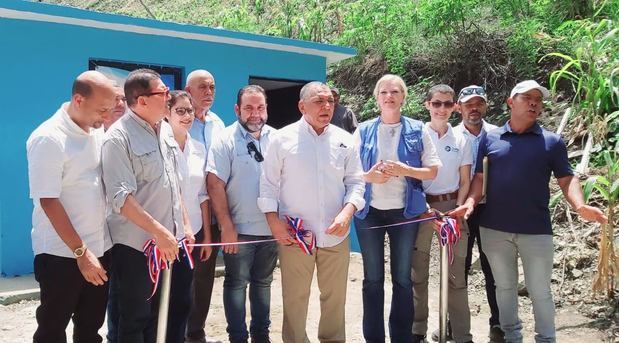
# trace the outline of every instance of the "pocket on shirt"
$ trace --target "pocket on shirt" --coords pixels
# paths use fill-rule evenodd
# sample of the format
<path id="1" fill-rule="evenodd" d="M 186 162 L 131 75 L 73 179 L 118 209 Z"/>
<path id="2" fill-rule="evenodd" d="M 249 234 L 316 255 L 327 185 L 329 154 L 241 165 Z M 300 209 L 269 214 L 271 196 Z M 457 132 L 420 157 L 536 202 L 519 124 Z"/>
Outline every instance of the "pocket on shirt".
<path id="1" fill-rule="evenodd" d="M 162 163 L 162 158 L 158 151 L 154 149 L 154 151 L 149 152 L 136 156 L 136 160 L 134 164 L 134 168 L 136 169 L 136 175 L 139 181 L 144 181 L 149 182 L 154 180 L 161 176 L 163 169 Z"/>
<path id="2" fill-rule="evenodd" d="M 343 148 L 337 148 L 335 149 L 331 149 L 330 154 L 330 162 L 331 166 L 337 169 L 344 169 L 347 150 Z"/>

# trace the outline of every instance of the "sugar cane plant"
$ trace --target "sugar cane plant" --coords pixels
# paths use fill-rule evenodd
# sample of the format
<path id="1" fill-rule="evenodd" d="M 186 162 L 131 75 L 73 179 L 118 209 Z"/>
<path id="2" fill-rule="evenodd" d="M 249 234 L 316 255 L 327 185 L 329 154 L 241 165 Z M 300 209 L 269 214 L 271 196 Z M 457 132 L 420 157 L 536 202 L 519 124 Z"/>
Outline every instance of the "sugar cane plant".
<path id="1" fill-rule="evenodd" d="M 619 206 L 619 156 L 615 153 L 604 151 L 602 155 L 606 163 L 604 175 L 600 175 L 589 177 L 584 185 L 584 191 L 585 201 L 588 201 L 593 192 L 596 191 L 608 205 L 607 211 L 608 223 L 601 226 L 600 249 L 597 270 L 593 283 L 593 290 L 600 293 L 604 292 L 609 299 L 613 299 L 615 292 L 616 281 L 619 276 L 619 259 L 616 253 L 615 247 L 614 230 L 615 217 Z"/>
<path id="2" fill-rule="evenodd" d="M 550 75 L 550 86 L 555 92 L 560 80 L 570 81 L 574 95 L 573 102 L 572 131 L 580 135 L 590 135 L 595 143 L 596 156 L 594 160 L 601 171 L 600 175 L 589 177 L 584 186 L 585 197 L 588 201 L 594 190 L 602 197 L 607 206 L 608 224 L 602 225 L 600 233 L 600 249 L 597 270 L 593 283 L 593 290 L 600 293 L 605 292 L 609 298 L 614 297 L 616 282 L 619 277 L 619 261 L 614 244 L 614 223 L 619 193 L 619 78 L 619 27 L 616 21 L 608 19 L 595 20 L 595 14 L 593 19 L 575 21 L 564 24 L 578 27 L 575 33 L 573 54 L 552 53 L 543 57 L 557 57 L 565 60 L 564 66 Z"/>

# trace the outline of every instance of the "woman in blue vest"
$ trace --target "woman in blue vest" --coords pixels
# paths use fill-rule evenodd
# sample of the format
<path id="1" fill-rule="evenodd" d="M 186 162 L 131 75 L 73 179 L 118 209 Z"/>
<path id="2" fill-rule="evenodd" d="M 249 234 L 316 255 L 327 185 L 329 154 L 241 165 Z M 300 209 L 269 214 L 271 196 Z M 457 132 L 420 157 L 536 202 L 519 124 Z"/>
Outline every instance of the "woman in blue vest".
<path id="1" fill-rule="evenodd" d="M 403 116 L 401 110 L 407 95 L 407 87 L 401 77 L 387 73 L 378 81 L 374 89 L 374 94 L 381 116 L 360 124 L 355 134 L 364 171 L 366 206 L 355 215 L 355 224 L 364 264 L 363 296 L 363 333 L 367 342 L 385 342 L 384 314 L 384 250 L 385 234 L 389 235 L 391 272 L 393 292 L 389 320 L 391 342 L 413 342 L 412 327 L 414 315 L 413 302 L 413 286 L 411 276 L 411 265 L 412 251 L 417 233 L 418 223 L 386 227 L 379 227 L 410 220 L 428 211 L 420 180 L 434 179 L 441 163 L 434 146 L 422 122 Z"/>

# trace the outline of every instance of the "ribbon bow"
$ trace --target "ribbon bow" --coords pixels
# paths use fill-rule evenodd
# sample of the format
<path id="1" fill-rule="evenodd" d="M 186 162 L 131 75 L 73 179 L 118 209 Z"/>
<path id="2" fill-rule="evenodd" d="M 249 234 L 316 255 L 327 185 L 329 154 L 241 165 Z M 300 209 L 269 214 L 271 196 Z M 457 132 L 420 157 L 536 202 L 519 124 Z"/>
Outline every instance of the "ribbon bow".
<path id="1" fill-rule="evenodd" d="M 303 220 L 300 218 L 294 218 L 286 215 L 286 219 L 289 225 L 289 234 L 294 238 L 301 249 L 308 255 L 312 255 L 312 251 L 315 246 L 315 238 L 314 233 L 310 231 L 303 228 Z"/>
<path id="2" fill-rule="evenodd" d="M 154 239 L 150 239 L 145 242 L 143 249 L 144 254 L 147 258 L 147 267 L 150 278 L 153 284 L 153 288 L 151 294 L 147 300 L 149 300 L 153 297 L 157 290 L 159 281 L 159 275 L 162 270 L 171 268 L 168 261 L 164 261 Z M 184 250 L 187 261 L 192 270 L 194 267 L 194 262 L 189 249 L 187 238 L 182 238 L 178 243 L 179 248 Z"/>
<path id="3" fill-rule="evenodd" d="M 449 263 L 452 264 L 454 259 L 453 247 L 459 240 L 461 235 L 459 227 L 456 219 L 446 216 L 442 218 L 442 223 L 439 231 L 440 241 L 441 246 L 447 245 L 448 249 L 448 255 Z"/>

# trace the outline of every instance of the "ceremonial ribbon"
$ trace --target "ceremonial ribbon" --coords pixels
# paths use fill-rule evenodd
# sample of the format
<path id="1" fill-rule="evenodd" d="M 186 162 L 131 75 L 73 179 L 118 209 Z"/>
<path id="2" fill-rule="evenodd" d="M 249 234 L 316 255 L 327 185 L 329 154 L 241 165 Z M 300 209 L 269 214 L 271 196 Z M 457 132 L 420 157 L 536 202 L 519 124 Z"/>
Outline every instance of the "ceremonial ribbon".
<path id="1" fill-rule="evenodd" d="M 200 243 L 188 244 L 188 246 L 195 247 L 207 247 L 224 246 L 239 245 L 254 244 L 268 242 L 278 241 L 280 239 L 273 238 L 271 239 L 256 240 L 250 241 L 244 241 L 223 243 Z"/>
<path id="2" fill-rule="evenodd" d="M 312 251 L 315 246 L 315 238 L 314 233 L 310 231 L 303 228 L 303 220 L 300 218 L 294 218 L 286 215 L 286 219 L 289 225 L 289 231 L 290 235 L 294 238 L 301 249 L 308 255 L 312 255 Z"/>
<path id="3" fill-rule="evenodd" d="M 154 239 L 150 239 L 145 242 L 143 249 L 144 254 L 147 258 L 147 267 L 150 278 L 153 284 L 153 288 L 150 297 L 146 300 L 149 300 L 153 297 L 157 290 L 159 281 L 159 275 L 162 270 L 171 268 L 168 261 L 164 261 Z M 187 242 L 187 238 L 182 238 L 178 243 L 179 248 L 184 250 L 187 261 L 192 270 L 194 267 L 194 261 L 189 249 L 190 244 Z"/>
<path id="4" fill-rule="evenodd" d="M 429 217 L 412 219 L 412 220 L 405 221 L 392 224 L 385 225 L 381 225 L 373 226 L 365 228 L 360 228 L 364 230 L 367 229 L 375 229 L 382 228 L 391 227 L 409 224 L 415 223 L 419 223 L 433 220 L 437 219 L 441 219 L 440 218 L 437 214 L 432 215 L 434 216 Z"/>
<path id="5" fill-rule="evenodd" d="M 441 246 L 447 246 L 448 254 L 449 264 L 453 264 L 454 256 L 453 250 L 453 246 L 459 241 L 460 237 L 460 231 L 459 226 L 456 219 L 446 216 L 442 219 L 442 223 L 439 231 L 440 241 Z"/>

